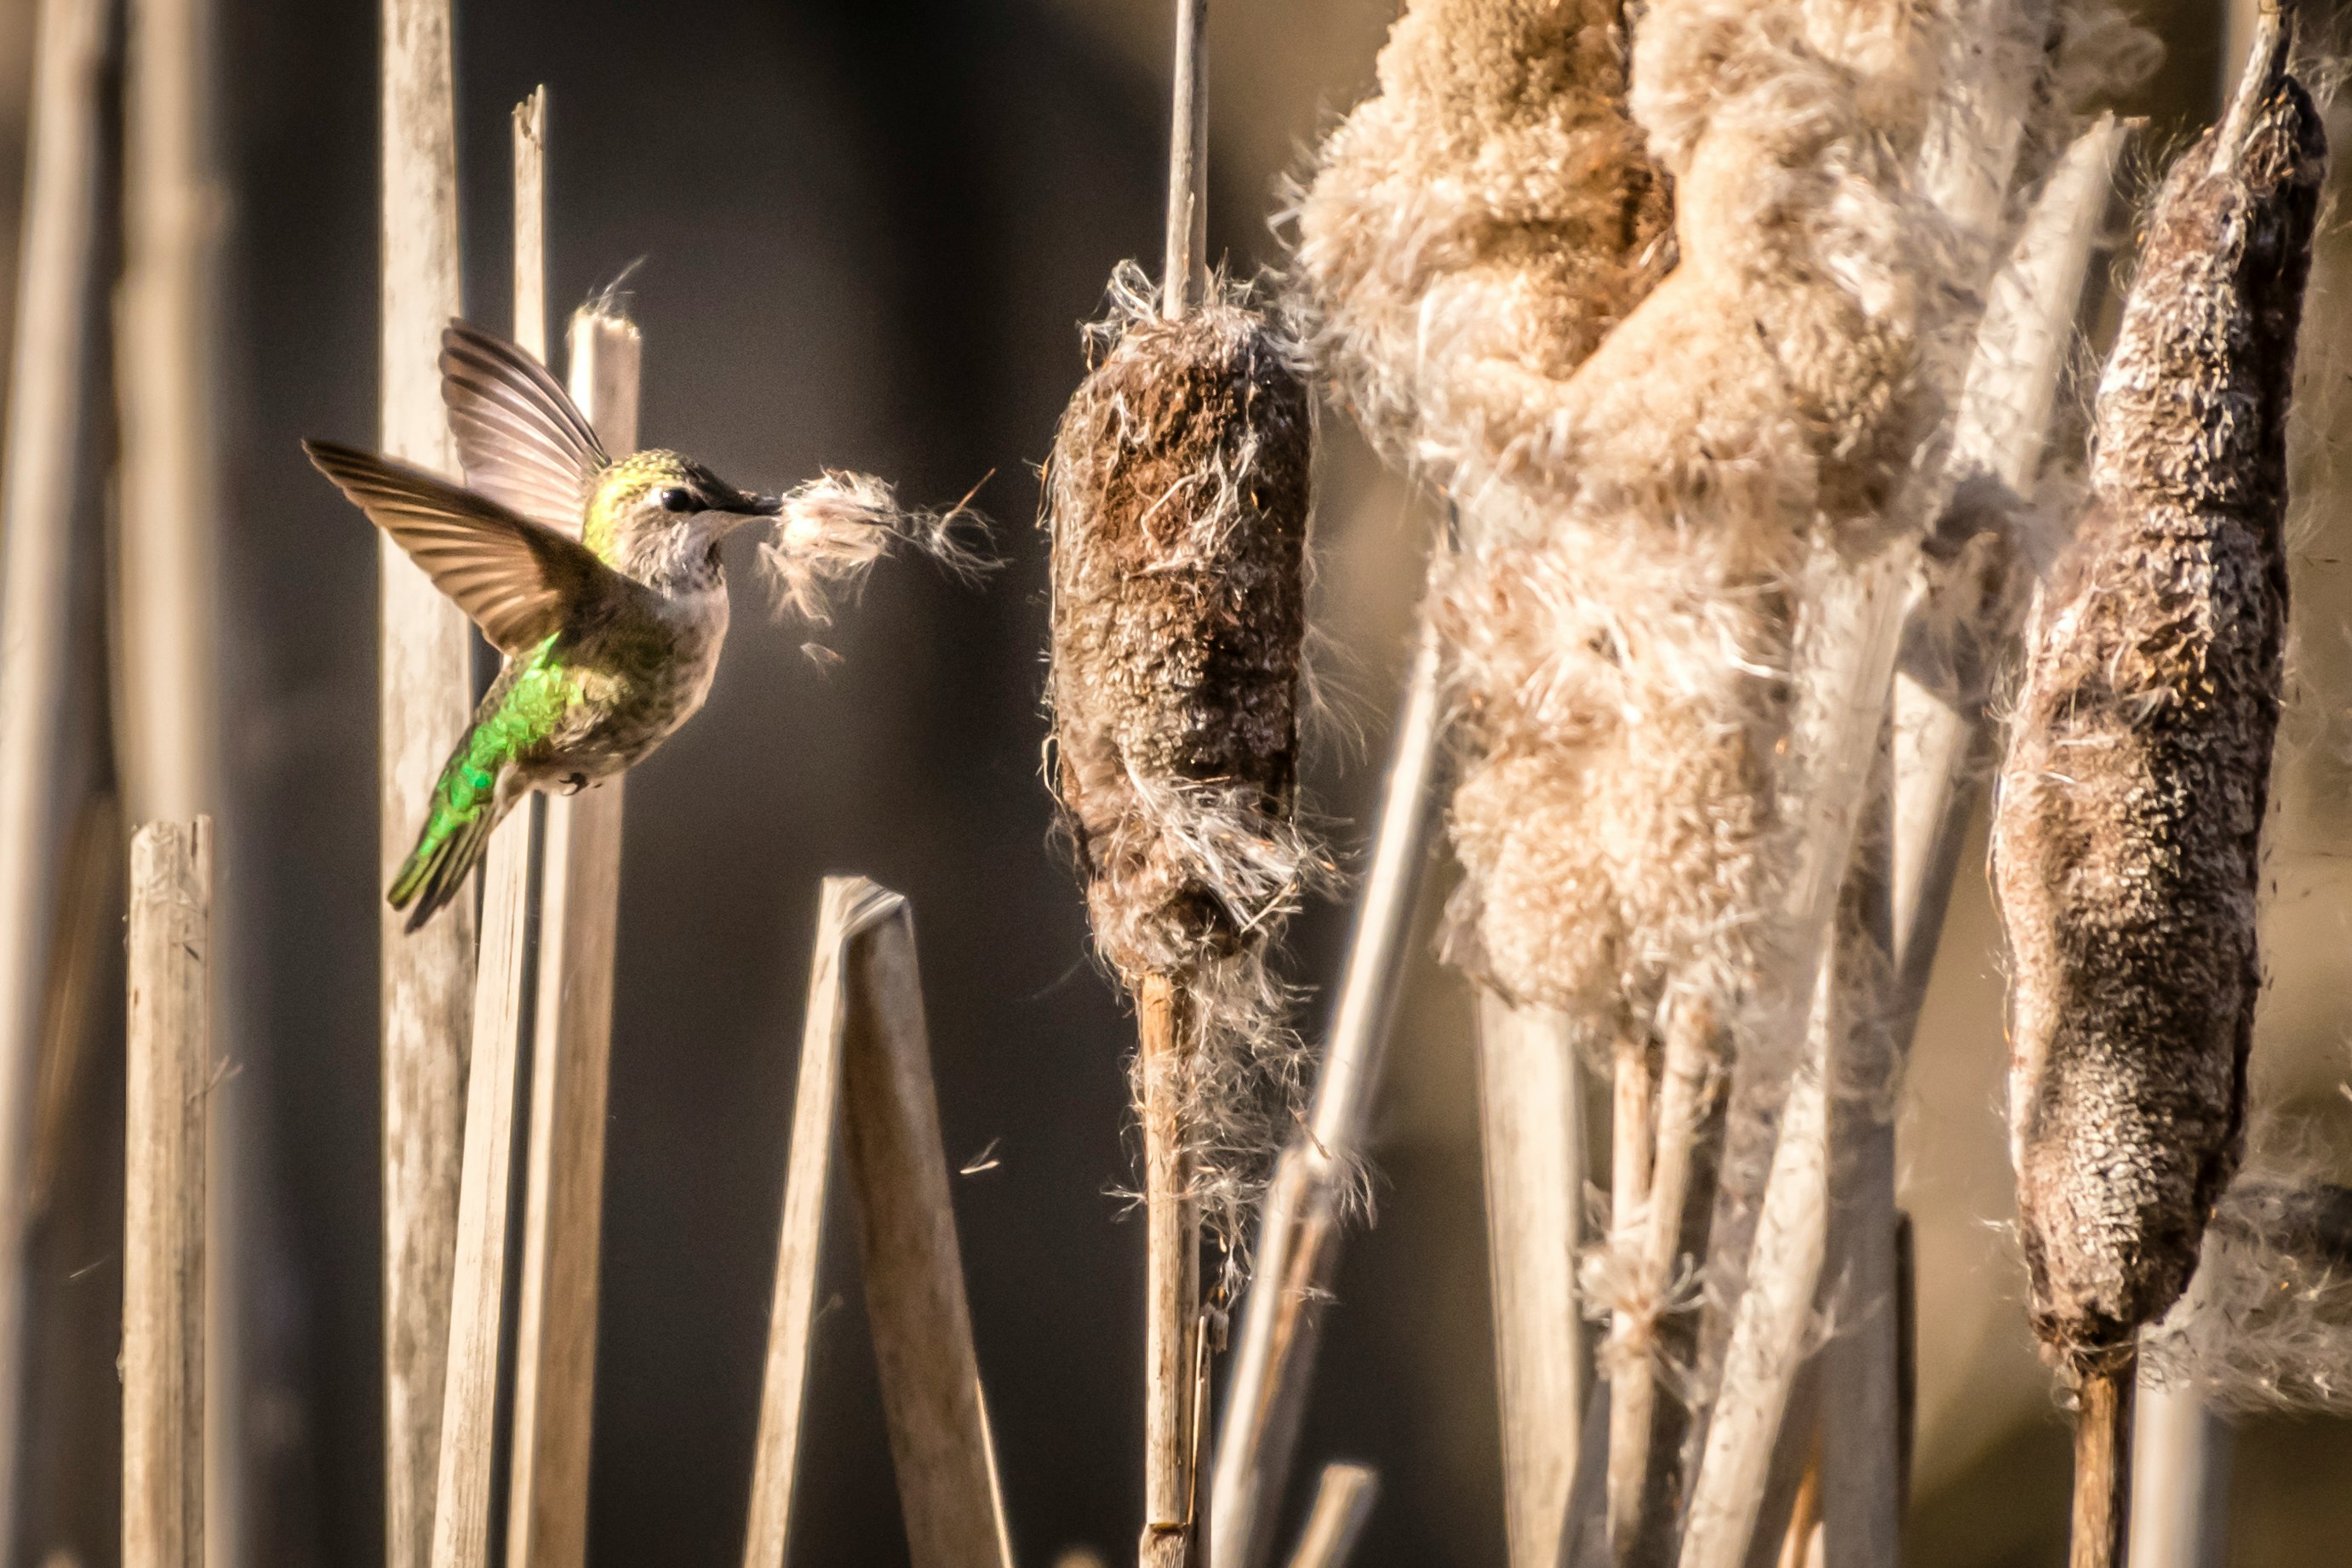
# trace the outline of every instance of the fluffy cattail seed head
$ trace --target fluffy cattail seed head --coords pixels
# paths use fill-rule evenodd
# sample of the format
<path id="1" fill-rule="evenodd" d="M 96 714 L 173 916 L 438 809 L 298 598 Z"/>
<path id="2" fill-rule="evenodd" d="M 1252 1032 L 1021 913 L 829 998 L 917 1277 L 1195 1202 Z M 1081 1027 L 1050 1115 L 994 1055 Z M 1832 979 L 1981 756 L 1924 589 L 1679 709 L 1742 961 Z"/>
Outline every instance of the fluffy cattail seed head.
<path id="1" fill-rule="evenodd" d="M 1279 1021 L 1285 996 L 1265 964 L 1265 948 L 1319 864 L 1295 819 L 1314 405 L 1297 345 L 1224 286 L 1181 320 L 1154 314 L 1142 275 L 1124 268 L 1113 283 L 1111 317 L 1093 332 L 1097 361 L 1063 417 L 1046 474 L 1045 506 L 1052 543 L 1055 781 L 1085 881 L 1097 952 L 1130 986 L 1157 974 L 1178 984 L 1188 1026 L 1179 1121 L 1205 1219 L 1229 1241 L 1248 1193 L 1287 1126 L 1298 1092 L 1297 1045 Z"/>
<path id="2" fill-rule="evenodd" d="M 1047 501 L 1053 545 L 1053 705 L 1060 795 L 1081 856 L 1098 948 L 1124 977 L 1178 973 L 1254 942 L 1296 894 L 1302 869 L 1291 818 L 1297 780 L 1306 541 L 1313 432 L 1312 400 L 1294 350 L 1262 317 L 1224 298 L 1174 321 L 1159 318 L 1137 297 L 1104 335 L 1102 354 L 1064 415 L 1048 470 Z"/>

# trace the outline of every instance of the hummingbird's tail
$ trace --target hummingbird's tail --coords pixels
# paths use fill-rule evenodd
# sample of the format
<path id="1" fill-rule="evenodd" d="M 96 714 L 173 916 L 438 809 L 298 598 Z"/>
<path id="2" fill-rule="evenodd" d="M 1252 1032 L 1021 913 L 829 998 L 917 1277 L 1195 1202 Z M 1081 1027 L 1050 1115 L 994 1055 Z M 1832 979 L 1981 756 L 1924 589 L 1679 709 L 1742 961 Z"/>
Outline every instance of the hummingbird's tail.
<path id="1" fill-rule="evenodd" d="M 467 878 L 485 851 L 491 830 L 502 813 L 488 801 L 462 817 L 437 809 L 431 814 L 416 845 L 404 863 L 388 890 L 387 900 L 394 910 L 408 910 L 405 931 L 415 932 L 465 888 Z"/>

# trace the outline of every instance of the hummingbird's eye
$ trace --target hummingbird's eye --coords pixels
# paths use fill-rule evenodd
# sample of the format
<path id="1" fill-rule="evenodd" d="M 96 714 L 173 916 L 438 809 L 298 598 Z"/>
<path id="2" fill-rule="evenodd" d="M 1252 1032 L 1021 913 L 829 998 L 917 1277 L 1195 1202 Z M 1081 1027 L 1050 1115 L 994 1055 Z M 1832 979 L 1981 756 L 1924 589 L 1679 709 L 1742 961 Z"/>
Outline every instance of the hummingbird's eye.
<path id="1" fill-rule="evenodd" d="M 663 510 L 672 512 L 686 512 L 696 509 L 693 498 L 688 490 L 681 487 L 664 487 L 657 491 L 655 500 Z"/>

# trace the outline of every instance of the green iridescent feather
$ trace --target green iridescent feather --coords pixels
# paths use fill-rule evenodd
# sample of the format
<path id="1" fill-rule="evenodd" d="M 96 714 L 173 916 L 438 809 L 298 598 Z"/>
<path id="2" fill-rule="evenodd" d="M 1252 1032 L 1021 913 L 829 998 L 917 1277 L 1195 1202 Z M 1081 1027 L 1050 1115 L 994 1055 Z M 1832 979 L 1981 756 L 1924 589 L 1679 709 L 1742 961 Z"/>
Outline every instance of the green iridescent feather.
<path id="1" fill-rule="evenodd" d="M 482 853 L 488 833 L 501 816 L 499 783 L 507 770 L 524 755 L 545 747 L 583 698 L 578 672 L 566 667 L 558 657 L 559 633 L 508 664 L 478 709 L 465 742 L 450 758 L 436 785 L 432 806 L 417 844 L 391 886 L 388 896 L 393 908 L 409 910 L 408 929 L 416 929 L 455 896 Z"/>

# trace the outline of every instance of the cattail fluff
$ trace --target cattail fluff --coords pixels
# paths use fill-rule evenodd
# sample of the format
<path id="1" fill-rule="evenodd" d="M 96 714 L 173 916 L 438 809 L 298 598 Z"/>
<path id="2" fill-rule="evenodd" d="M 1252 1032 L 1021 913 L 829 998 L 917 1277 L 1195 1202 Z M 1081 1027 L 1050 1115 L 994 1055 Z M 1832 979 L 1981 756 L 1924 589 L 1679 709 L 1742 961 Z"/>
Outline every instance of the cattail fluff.
<path id="1" fill-rule="evenodd" d="M 903 543 L 934 558 L 956 575 L 971 580 L 996 564 L 959 535 L 959 525 L 977 518 L 961 505 L 942 513 L 907 510 L 899 505 L 890 484 L 871 476 L 841 470 L 829 470 L 783 494 L 781 511 L 760 548 L 760 564 L 773 591 L 779 614 L 789 610 L 818 625 L 829 620 L 828 590 L 856 586 L 875 562 Z"/>
<path id="2" fill-rule="evenodd" d="M 1620 0 L 1412 0 L 1377 61 L 1381 91 L 1358 106 L 1324 141 L 1296 207 L 1296 258 L 1324 359 L 1358 418 L 1391 458 L 1426 470 L 1465 501 L 1517 452 L 1540 442 L 1540 428 L 1564 382 L 1672 264 L 1671 195 L 1625 108 L 1625 40 Z"/>
<path id="3" fill-rule="evenodd" d="M 2260 977 L 2255 936 L 2259 847 L 2279 704 L 2287 583 L 2282 532 L 2286 502 L 2285 433 L 2295 344 L 2325 158 L 2323 129 L 2307 94 L 2288 73 L 2274 21 L 2226 121 L 2173 165 L 2156 201 L 2140 266 L 2097 396 L 2089 510 L 2033 609 L 1992 829 L 1995 885 L 2012 955 L 2009 1095 L 2011 1148 L 2034 1324 L 2050 1358 L 2071 1373 L 2110 1371 L 2130 1354 L 2136 1334 L 2179 1297 L 2197 1263 L 2200 1237 L 2240 1157 L 2248 1046 Z"/>
<path id="4" fill-rule="evenodd" d="M 1937 89 L 1937 43 L 1919 7 L 1895 0 L 1821 4 L 1656 0 L 1635 25 L 1631 106 L 1675 188 L 1678 261 L 1496 453 L 1490 479 L 1465 500 L 1477 520 L 1444 599 L 1471 757 L 1454 801 L 1454 838 L 1468 876 L 1455 910 L 1455 949 L 1507 994 L 1570 1009 L 1602 1036 L 1649 1027 L 1670 994 L 1730 1026 L 1753 989 L 1792 838 L 1780 805 L 1793 705 L 1791 677 L 1809 561 L 1872 547 L 1938 410 L 1923 366 L 1950 294 L 1945 226 L 1907 178 Z"/>
<path id="5" fill-rule="evenodd" d="M 1099 954 L 1132 987 L 1148 976 L 1170 977 L 1187 998 L 1191 1031 L 1180 1120 L 1204 1219 L 1230 1243 L 1238 1214 L 1289 1124 L 1298 1089 L 1297 1045 L 1281 1024 L 1282 989 L 1266 970 L 1265 951 L 1317 867 L 1316 852 L 1294 821 L 1314 413 L 1298 347 L 1225 285 L 1180 320 L 1156 315 L 1142 275 L 1125 268 L 1113 283 L 1111 317 L 1092 332 L 1094 364 L 1063 416 L 1046 473 L 1045 520 L 1052 543 L 1052 703 L 1057 790 L 1076 849 Z"/>

